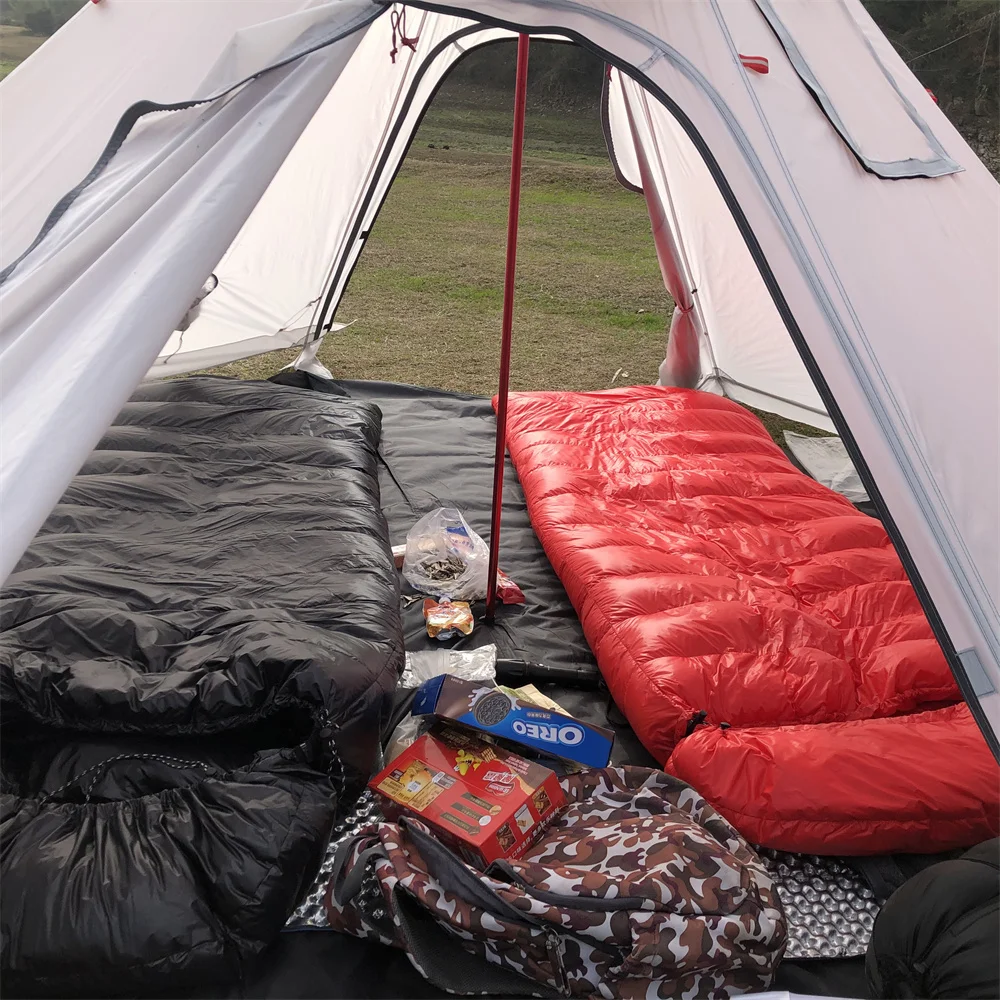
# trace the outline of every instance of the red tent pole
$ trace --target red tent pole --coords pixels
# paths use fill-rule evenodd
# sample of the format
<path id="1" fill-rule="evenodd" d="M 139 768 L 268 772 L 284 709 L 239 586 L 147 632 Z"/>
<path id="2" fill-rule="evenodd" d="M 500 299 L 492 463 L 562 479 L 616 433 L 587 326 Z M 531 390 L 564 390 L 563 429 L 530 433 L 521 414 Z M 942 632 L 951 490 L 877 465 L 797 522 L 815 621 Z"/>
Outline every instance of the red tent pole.
<path id="1" fill-rule="evenodd" d="M 497 424 L 487 592 L 486 623 L 492 624 L 495 616 L 496 594 L 496 581 L 499 559 L 500 529 L 506 444 L 506 427 L 510 364 L 522 160 L 527 84 L 529 36 L 521 33 L 518 38 L 514 118 L 504 288 L 500 366 L 496 413 Z"/>

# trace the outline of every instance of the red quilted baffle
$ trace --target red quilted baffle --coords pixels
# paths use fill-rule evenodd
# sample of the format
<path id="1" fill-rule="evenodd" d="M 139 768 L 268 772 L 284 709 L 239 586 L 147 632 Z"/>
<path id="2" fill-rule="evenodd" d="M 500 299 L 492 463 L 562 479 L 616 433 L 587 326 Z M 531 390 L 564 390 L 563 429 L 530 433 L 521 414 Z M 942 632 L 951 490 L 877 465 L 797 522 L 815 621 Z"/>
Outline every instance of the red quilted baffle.
<path id="1" fill-rule="evenodd" d="M 599 392 L 512 394 L 508 441 L 536 530 L 577 611 L 612 695 L 649 751 L 671 771 L 700 789 L 751 841 L 787 850 L 845 854 L 940 850 L 969 845 L 998 834 L 1000 774 L 966 705 L 883 525 L 795 468 L 752 413 L 722 397 L 692 390 L 639 386 Z"/>

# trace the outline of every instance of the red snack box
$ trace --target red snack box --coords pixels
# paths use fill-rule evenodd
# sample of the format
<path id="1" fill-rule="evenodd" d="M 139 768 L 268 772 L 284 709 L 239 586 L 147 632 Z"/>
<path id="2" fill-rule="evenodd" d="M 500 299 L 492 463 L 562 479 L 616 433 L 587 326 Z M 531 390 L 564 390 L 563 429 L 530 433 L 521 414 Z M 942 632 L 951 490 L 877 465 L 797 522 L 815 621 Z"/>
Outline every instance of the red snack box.
<path id="1" fill-rule="evenodd" d="M 403 811 L 419 817 L 438 837 L 471 864 L 484 868 L 497 859 L 520 857 L 566 803 L 557 775 L 547 768 L 456 729 L 440 727 L 418 739 L 369 782 L 369 787 L 379 795 L 386 818 L 397 819 Z"/>

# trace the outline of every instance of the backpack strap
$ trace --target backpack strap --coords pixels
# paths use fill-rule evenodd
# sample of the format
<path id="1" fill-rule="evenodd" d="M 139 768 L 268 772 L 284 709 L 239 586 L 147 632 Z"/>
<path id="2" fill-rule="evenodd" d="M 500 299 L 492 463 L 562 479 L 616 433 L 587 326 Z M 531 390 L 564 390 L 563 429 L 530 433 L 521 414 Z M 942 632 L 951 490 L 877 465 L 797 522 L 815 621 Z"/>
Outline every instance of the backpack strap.
<path id="1" fill-rule="evenodd" d="M 845 859 L 866 882 L 880 905 L 885 903 L 892 893 L 909 878 L 893 855 L 854 857 Z"/>
<path id="2" fill-rule="evenodd" d="M 340 844 L 335 852 L 330 875 L 331 895 L 338 905 L 343 906 L 352 901 L 360 890 L 367 872 L 369 859 L 373 857 L 388 857 L 384 847 L 379 840 L 361 852 L 352 868 L 344 875 L 344 868 L 359 838 L 350 836 Z"/>
<path id="3" fill-rule="evenodd" d="M 502 966 L 489 962 L 484 958 L 466 951 L 448 931 L 406 891 L 398 886 L 393 891 L 393 909 L 407 952 L 415 966 L 432 985 L 455 994 L 494 997 L 525 997 L 556 998 L 564 995 Z"/>
<path id="4" fill-rule="evenodd" d="M 542 926 L 539 922 L 532 920 L 530 916 L 507 902 L 471 871 L 465 863 L 446 846 L 411 823 L 403 815 L 399 823 L 418 850 L 426 864 L 428 873 L 434 877 L 443 888 L 494 916 L 523 925 Z"/>

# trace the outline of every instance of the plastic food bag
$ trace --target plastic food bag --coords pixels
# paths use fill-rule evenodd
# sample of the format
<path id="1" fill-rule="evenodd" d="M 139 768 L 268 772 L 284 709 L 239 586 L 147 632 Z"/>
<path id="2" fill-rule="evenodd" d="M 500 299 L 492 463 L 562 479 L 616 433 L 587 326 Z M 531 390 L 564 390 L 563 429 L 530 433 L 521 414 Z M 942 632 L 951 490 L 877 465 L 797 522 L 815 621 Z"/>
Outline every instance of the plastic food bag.
<path id="1" fill-rule="evenodd" d="M 402 571 L 404 577 L 417 591 L 456 600 L 470 601 L 485 598 L 489 557 L 489 548 L 480 536 L 471 528 L 456 508 L 439 508 L 421 517 L 407 534 L 405 554 Z"/>
<path id="2" fill-rule="evenodd" d="M 384 758 L 386 763 L 390 763 L 427 731 L 436 720 L 433 716 L 415 716 L 411 715 L 406 716 L 396 727 L 386 747 Z"/>

